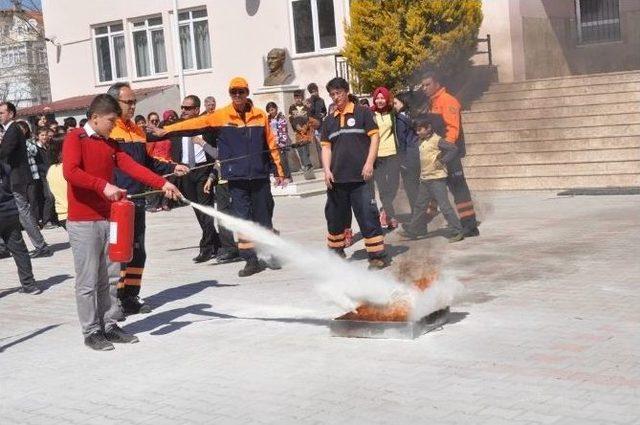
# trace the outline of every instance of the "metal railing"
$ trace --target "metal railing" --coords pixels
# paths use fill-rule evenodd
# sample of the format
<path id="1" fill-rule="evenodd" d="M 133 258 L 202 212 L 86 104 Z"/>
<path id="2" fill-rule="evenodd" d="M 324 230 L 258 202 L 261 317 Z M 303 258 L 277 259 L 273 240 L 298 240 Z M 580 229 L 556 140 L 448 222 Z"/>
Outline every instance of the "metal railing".
<path id="1" fill-rule="evenodd" d="M 493 64 L 492 57 L 492 53 L 491 38 L 490 34 L 486 34 L 486 38 L 478 38 L 477 40 L 478 44 L 482 43 L 486 43 L 486 50 L 476 50 L 476 54 L 487 54 L 488 58 L 488 65 L 492 66 Z"/>

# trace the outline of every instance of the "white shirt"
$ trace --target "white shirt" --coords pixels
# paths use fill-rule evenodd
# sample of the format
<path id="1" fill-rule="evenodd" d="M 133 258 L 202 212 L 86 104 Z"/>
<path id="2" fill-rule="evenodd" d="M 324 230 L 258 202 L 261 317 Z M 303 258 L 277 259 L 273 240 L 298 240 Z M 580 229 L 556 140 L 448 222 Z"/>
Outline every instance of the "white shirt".
<path id="1" fill-rule="evenodd" d="M 207 160 L 204 150 L 199 144 L 192 142 L 192 137 L 182 137 L 182 158 L 181 163 L 189 165 L 189 159 L 188 155 L 189 151 L 189 144 L 194 144 L 195 162 L 196 164 L 205 163 Z"/>

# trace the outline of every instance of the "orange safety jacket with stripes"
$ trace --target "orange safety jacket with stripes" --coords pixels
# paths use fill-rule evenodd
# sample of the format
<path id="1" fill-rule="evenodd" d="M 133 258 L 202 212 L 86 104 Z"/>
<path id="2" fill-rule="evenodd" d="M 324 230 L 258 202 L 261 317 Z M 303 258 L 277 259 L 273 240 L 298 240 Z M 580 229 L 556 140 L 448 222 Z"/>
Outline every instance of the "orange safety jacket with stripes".
<path id="1" fill-rule="evenodd" d="M 275 174 L 280 177 L 285 175 L 278 149 L 276 136 L 271 129 L 266 112 L 254 107 L 244 113 L 244 120 L 231 103 L 229 105 L 212 113 L 196 117 L 163 127 L 168 133 L 163 137 L 192 136 L 208 131 L 213 131 L 217 140 L 218 158 L 221 162 L 221 177 L 226 180 L 247 180 L 268 178 L 271 171 L 271 164 L 275 164 Z"/>
<path id="2" fill-rule="evenodd" d="M 464 157 L 466 152 L 465 147 L 464 134 L 463 134 L 461 118 L 461 106 L 457 99 L 446 91 L 445 87 L 442 87 L 429 99 L 429 112 L 441 115 L 445 125 L 445 141 L 456 144 L 458 149 L 459 157 Z"/>

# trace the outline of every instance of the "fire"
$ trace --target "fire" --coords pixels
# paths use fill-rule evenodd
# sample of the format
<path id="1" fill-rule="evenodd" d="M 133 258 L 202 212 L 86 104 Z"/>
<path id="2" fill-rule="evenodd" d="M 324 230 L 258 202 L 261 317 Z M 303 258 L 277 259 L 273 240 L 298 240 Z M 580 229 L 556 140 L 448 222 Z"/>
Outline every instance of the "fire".
<path id="1" fill-rule="evenodd" d="M 349 312 L 337 318 L 336 320 L 380 321 L 389 322 L 405 322 L 409 321 L 409 315 L 411 307 L 408 302 L 404 300 L 400 300 L 392 303 L 386 306 L 377 306 L 365 304 L 358 307 L 355 312 Z M 416 280 L 411 284 L 421 291 L 425 291 L 437 279 L 437 272 L 431 272 Z"/>

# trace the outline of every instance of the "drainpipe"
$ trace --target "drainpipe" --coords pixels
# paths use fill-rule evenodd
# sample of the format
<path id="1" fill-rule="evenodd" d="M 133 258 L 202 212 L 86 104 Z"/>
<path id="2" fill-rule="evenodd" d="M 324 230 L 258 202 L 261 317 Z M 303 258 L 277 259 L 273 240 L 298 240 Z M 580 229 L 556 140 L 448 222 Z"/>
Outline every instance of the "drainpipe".
<path id="1" fill-rule="evenodd" d="M 186 96 L 185 81 L 184 76 L 184 72 L 182 64 L 180 49 L 180 44 L 178 19 L 178 0 L 173 0 L 173 12 L 174 18 L 173 25 L 174 53 L 175 62 L 177 66 L 178 72 L 178 82 L 180 94 L 180 103 Z"/>

